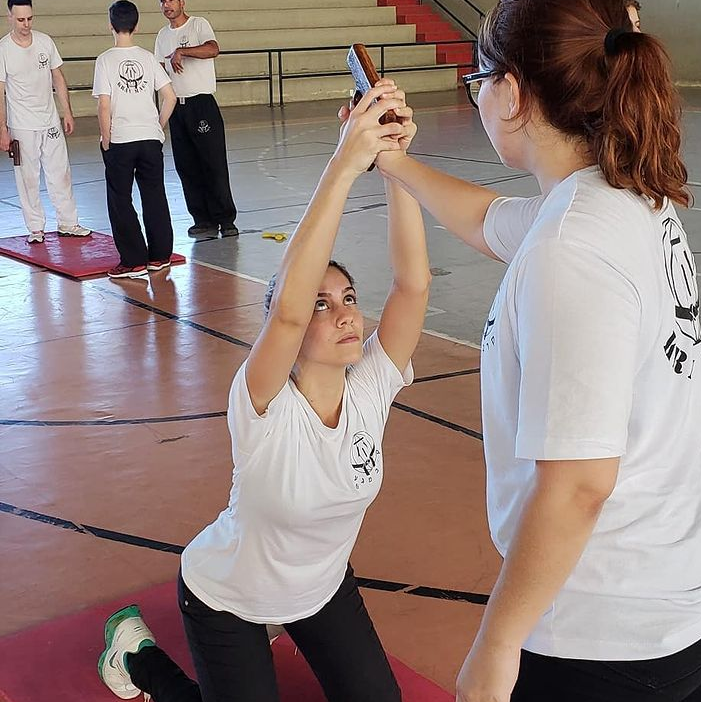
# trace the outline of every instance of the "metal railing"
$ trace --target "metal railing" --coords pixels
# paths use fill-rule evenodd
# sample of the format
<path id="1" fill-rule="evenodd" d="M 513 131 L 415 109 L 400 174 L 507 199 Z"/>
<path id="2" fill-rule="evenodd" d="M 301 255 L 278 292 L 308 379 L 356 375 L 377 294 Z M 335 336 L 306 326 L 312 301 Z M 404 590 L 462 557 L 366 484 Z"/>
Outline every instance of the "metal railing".
<path id="1" fill-rule="evenodd" d="M 430 0 L 431 3 L 436 5 L 466 32 L 472 36 L 475 41 L 478 37 L 477 33 L 452 11 L 440 0 Z M 478 17 L 478 24 L 485 17 L 485 13 L 478 7 L 469 0 L 461 0 L 464 4 L 476 13 Z"/>
<path id="2" fill-rule="evenodd" d="M 284 54 L 304 52 L 347 51 L 350 47 L 346 44 L 320 47 L 299 47 L 220 51 L 220 55 L 248 55 L 267 54 L 267 73 L 261 74 L 218 78 L 217 83 L 266 81 L 268 85 L 269 106 L 273 107 L 275 103 L 274 88 L 277 81 L 279 106 L 284 106 L 284 81 L 292 79 L 331 77 L 346 75 L 350 76 L 348 69 L 341 70 L 310 72 L 305 71 L 285 73 L 284 66 Z M 459 40 L 366 44 L 368 49 L 380 49 L 380 64 L 377 69 L 382 78 L 389 69 L 394 73 L 435 70 L 450 68 L 475 68 L 475 63 L 457 63 L 435 64 L 420 66 L 386 67 L 386 50 L 398 47 L 455 45 L 472 45 L 472 56 L 474 57 L 475 40 Z M 65 62 L 94 61 L 96 57 L 65 57 Z M 70 89 L 80 91 L 91 90 L 91 86 L 77 86 Z M 277 73 L 275 69 L 273 57 L 277 57 Z"/>

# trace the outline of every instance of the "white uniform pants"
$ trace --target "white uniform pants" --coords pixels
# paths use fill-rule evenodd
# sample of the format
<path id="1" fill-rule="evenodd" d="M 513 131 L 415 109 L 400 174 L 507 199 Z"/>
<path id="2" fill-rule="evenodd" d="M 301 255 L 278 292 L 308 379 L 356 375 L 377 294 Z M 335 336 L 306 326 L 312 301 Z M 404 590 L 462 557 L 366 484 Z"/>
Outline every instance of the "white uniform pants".
<path id="1" fill-rule="evenodd" d="M 59 229 L 70 228 L 78 223 L 77 210 L 72 190 L 71 175 L 65 138 L 62 130 L 60 126 L 38 131 L 17 129 L 10 129 L 11 138 L 19 140 L 21 165 L 14 168 L 19 197 L 26 225 L 29 231 L 43 231 L 47 222 L 40 197 L 40 172 L 43 167 L 48 194 L 55 208 Z"/>

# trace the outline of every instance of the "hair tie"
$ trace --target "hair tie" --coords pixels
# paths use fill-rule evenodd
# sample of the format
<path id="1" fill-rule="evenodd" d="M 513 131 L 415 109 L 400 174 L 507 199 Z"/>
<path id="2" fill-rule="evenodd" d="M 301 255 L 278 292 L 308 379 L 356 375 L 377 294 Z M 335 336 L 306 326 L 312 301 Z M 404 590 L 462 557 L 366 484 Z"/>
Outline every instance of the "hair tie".
<path id="1" fill-rule="evenodd" d="M 605 38 L 604 44 L 606 55 L 613 56 L 618 53 L 618 39 L 624 34 L 628 34 L 629 30 L 621 28 L 614 28 L 608 32 Z"/>

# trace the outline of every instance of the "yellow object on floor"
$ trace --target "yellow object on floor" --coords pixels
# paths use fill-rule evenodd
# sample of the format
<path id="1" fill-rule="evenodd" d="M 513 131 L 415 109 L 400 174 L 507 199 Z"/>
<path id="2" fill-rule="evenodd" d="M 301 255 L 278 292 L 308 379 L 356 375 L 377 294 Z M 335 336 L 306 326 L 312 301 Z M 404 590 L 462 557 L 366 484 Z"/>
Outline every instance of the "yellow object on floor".
<path id="1" fill-rule="evenodd" d="M 264 239 L 272 239 L 278 242 L 282 242 L 287 240 L 288 236 L 286 233 L 278 232 L 263 232 L 262 237 Z"/>

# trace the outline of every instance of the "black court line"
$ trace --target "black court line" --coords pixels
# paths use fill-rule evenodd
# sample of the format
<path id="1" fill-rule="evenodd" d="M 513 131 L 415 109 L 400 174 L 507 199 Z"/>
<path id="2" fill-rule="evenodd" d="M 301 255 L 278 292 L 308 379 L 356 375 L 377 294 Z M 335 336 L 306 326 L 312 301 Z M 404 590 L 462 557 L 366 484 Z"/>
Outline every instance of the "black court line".
<path id="1" fill-rule="evenodd" d="M 481 441 L 483 440 L 483 435 L 476 431 L 422 411 L 402 403 L 394 402 L 392 406 L 400 410 L 421 418 L 432 422 L 451 430 L 465 434 Z"/>
<path id="2" fill-rule="evenodd" d="M 118 532 L 90 525 L 77 523 L 57 517 L 17 507 L 0 501 L 0 512 L 68 530 L 78 533 L 92 535 L 99 538 L 167 553 L 180 554 L 185 550 L 183 546 Z M 400 592 L 407 594 L 438 599 L 469 602 L 476 604 L 486 604 L 489 596 L 482 594 L 441 589 L 383 580 L 357 577 L 358 584 L 361 588 L 390 592 Z"/>
<path id="3" fill-rule="evenodd" d="M 155 424 L 217 418 L 226 416 L 226 411 L 204 413 L 185 415 L 145 418 L 86 420 L 22 420 L 0 419 L 0 426 L 26 426 L 49 427 L 90 426 L 111 426 Z"/>
<path id="4" fill-rule="evenodd" d="M 97 288 L 104 293 L 122 300 L 134 306 L 196 330 L 232 344 L 240 346 L 249 349 L 253 348 L 251 344 L 242 340 L 181 317 L 175 314 L 159 309 L 152 305 L 140 301 L 123 294 L 101 287 Z"/>
<path id="5" fill-rule="evenodd" d="M 464 376 L 476 374 L 480 374 L 480 368 L 472 368 L 463 370 L 434 375 L 415 378 L 413 382 L 415 384 L 433 381 Z"/>

